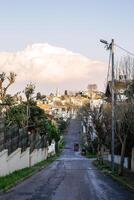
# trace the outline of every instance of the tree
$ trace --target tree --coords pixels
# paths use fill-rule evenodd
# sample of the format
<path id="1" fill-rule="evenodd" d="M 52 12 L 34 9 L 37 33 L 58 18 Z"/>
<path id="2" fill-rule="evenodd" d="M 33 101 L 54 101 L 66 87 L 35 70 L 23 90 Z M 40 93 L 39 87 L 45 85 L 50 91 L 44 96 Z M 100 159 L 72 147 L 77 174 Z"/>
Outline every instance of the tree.
<path id="1" fill-rule="evenodd" d="M 50 124 L 49 122 L 48 134 L 49 142 L 51 143 L 52 140 L 56 141 L 55 142 L 56 147 L 55 148 L 57 153 L 58 151 L 58 142 L 60 139 L 60 132 L 56 125 L 55 124 L 51 122 Z"/>
<path id="2" fill-rule="evenodd" d="M 30 104 L 33 104 L 34 103 L 32 99 L 32 95 L 34 94 L 35 89 L 35 85 L 31 83 L 27 84 L 28 85 L 24 88 L 26 89 L 24 90 L 27 101 L 27 127 L 28 127 L 30 115 Z"/>
<path id="3" fill-rule="evenodd" d="M 117 136 L 119 139 L 121 146 L 121 157 L 119 169 L 118 173 L 121 177 L 123 175 L 124 165 L 124 160 L 125 154 L 127 150 L 126 151 L 127 139 L 129 138 L 133 138 L 134 136 L 134 131 L 133 133 L 134 127 L 134 104 L 126 102 L 121 103 L 123 104 L 117 105 L 116 106 L 116 132 Z M 131 148 L 131 150 L 133 146 L 133 142 L 132 144 L 130 143 L 132 145 Z"/>
<path id="4" fill-rule="evenodd" d="M 32 101 L 32 96 L 34 93 L 35 89 L 35 85 L 31 83 L 29 84 L 27 84 L 27 85 L 24 92 L 25 92 L 25 95 L 27 99 L 27 103 L 28 102 Z"/>
<path id="5" fill-rule="evenodd" d="M 105 149 L 110 149 L 111 145 L 110 146 L 111 140 L 111 107 L 109 104 L 104 104 L 106 105 L 103 105 L 99 108 L 95 108 L 90 111 L 91 120 L 93 125 L 92 126 L 93 130 L 94 130 L 97 137 L 96 138 L 94 141 L 94 146 L 97 152 L 97 157 L 99 162 L 102 163 L 103 163 L 103 154 Z M 92 130 L 88 129 L 90 130 L 89 132 L 91 135 L 92 131 Z M 97 149 L 96 149 L 96 145 L 97 145 Z"/>
<path id="6" fill-rule="evenodd" d="M 26 124 L 26 106 L 25 104 L 21 104 L 16 106 L 15 106 L 6 111 L 6 116 L 5 118 L 6 122 L 6 126 L 9 127 L 15 124 L 19 126 L 20 128 L 25 126 Z"/>
<path id="7" fill-rule="evenodd" d="M 15 82 L 16 74 L 13 72 L 9 72 L 11 73 L 7 76 L 6 77 L 6 73 L 2 72 L 0 75 L 0 100 L 3 102 L 6 96 L 7 91 L 10 86 Z M 6 84 L 5 86 L 4 83 L 5 81 L 6 82 L 7 79 L 7 84 L 5 83 Z"/>
<path id="8" fill-rule="evenodd" d="M 36 100 L 42 100 L 42 96 L 40 92 L 38 92 L 36 96 Z"/>
<path id="9" fill-rule="evenodd" d="M 34 124 L 34 129 L 35 127 L 36 133 L 38 133 L 43 139 L 44 135 L 47 140 L 48 140 L 49 144 L 51 144 L 52 140 L 55 140 L 56 144 L 56 151 L 58 148 L 58 142 L 60 138 L 60 132 L 57 126 L 50 120 L 49 120 L 47 116 L 44 112 L 44 110 L 35 105 L 31 105 L 33 106 L 30 106 L 30 114 L 29 123 Z"/>
<path id="10" fill-rule="evenodd" d="M 14 97 L 10 96 L 12 95 L 7 94 L 4 99 L 3 102 L 3 104 L 9 105 L 10 106 L 15 104 L 15 100 Z"/>
<path id="11" fill-rule="evenodd" d="M 88 104 L 86 104 L 79 109 L 79 114 L 81 117 L 82 122 L 84 127 L 85 127 L 85 135 L 83 135 L 83 139 L 84 139 L 83 143 L 87 143 L 87 150 L 88 150 L 93 153 L 95 153 L 96 145 L 96 143 L 94 146 L 94 142 L 92 138 L 93 138 L 94 129 L 93 120 L 92 111 L 90 107 L 90 106 L 89 102 Z M 85 144 L 84 145 L 85 147 Z"/>
<path id="12" fill-rule="evenodd" d="M 67 122 L 62 119 L 59 119 L 58 122 L 58 127 L 60 131 L 60 134 L 63 134 L 67 126 Z"/>
<path id="13" fill-rule="evenodd" d="M 102 163 L 103 163 L 103 150 L 106 143 L 106 134 L 107 134 L 105 129 L 104 118 L 103 114 L 97 109 L 95 108 L 93 112 L 92 113 L 92 117 L 94 125 L 95 131 L 96 129 L 97 141 L 97 151 L 98 161 Z"/>
<path id="14" fill-rule="evenodd" d="M 132 80 L 128 86 L 125 92 L 126 96 L 128 97 L 128 101 L 133 101 L 134 99 L 134 80 Z"/>

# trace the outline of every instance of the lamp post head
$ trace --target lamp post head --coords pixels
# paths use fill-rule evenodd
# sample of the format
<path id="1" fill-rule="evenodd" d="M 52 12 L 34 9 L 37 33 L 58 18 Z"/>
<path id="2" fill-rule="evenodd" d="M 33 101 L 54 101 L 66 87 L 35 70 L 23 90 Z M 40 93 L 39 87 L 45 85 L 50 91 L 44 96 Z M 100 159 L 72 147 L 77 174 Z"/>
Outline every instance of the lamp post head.
<path id="1" fill-rule="evenodd" d="M 108 45 L 108 42 L 106 40 L 100 39 L 100 42 L 105 44 Z"/>
<path id="2" fill-rule="evenodd" d="M 113 45 L 113 39 L 111 43 L 109 43 L 105 40 L 101 39 L 100 40 L 101 43 L 105 44 L 106 51 L 107 50 L 111 50 Z"/>

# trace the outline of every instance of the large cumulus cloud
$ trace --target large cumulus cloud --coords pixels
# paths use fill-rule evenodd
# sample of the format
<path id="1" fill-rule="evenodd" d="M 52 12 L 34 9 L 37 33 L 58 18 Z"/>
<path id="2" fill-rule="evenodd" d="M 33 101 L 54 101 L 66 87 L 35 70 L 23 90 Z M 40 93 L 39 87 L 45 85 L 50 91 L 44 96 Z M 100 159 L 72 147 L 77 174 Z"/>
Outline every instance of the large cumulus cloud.
<path id="1" fill-rule="evenodd" d="M 82 86 L 82 82 L 85 83 L 96 83 L 102 88 L 105 79 L 106 73 L 106 67 L 104 63 L 98 61 L 92 60 L 77 53 L 74 53 L 65 49 L 56 47 L 46 44 L 33 44 L 22 51 L 14 53 L 9 53 L 5 52 L 0 54 L 0 71 L 4 71 L 6 72 L 13 71 L 17 73 L 17 78 L 16 83 L 19 88 L 19 84 L 23 85 L 23 82 L 28 82 L 32 81 L 32 82 L 36 83 L 42 87 L 44 83 L 44 85 L 49 87 L 49 85 L 54 86 L 55 84 L 60 85 L 62 84 L 61 89 L 65 89 L 66 85 L 70 83 L 75 85 L 76 89 L 79 89 L 79 86 Z"/>

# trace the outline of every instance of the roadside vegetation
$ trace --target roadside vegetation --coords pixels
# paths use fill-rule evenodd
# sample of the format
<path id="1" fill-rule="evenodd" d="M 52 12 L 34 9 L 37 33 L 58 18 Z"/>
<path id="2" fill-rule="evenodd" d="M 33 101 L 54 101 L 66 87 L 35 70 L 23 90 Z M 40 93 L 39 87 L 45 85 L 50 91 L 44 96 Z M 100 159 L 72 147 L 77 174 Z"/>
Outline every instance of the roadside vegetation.
<path id="1" fill-rule="evenodd" d="M 47 141 L 50 145 L 53 139 L 56 143 L 56 148 L 57 146 L 58 140 L 59 142 L 61 132 L 55 121 L 51 119 L 50 118 L 42 109 L 37 106 L 35 101 L 33 100 L 33 96 L 35 88 L 35 85 L 34 85 L 30 83 L 30 84 L 27 85 L 24 91 L 26 97 L 26 101 L 25 102 L 23 101 L 19 104 L 10 107 L 10 108 L 6 110 L 5 115 L 5 122 L 6 126 L 8 129 L 14 125 L 16 125 L 20 128 L 25 128 L 25 127 L 29 130 L 27 131 L 33 132 L 37 135 L 43 139 L 45 138 L 47 144 Z M 57 151 L 58 151 L 57 147 L 56 150 Z"/>
<path id="2" fill-rule="evenodd" d="M 45 113 L 44 110 L 38 107 L 35 100 L 35 85 L 31 83 L 27 84 L 23 92 L 25 96 L 25 100 L 22 99 L 19 92 L 12 96 L 7 93 L 10 86 L 15 83 L 16 75 L 13 71 L 8 75 L 4 72 L 0 74 L 0 105 L 1 103 L 0 110 L 0 116 L 4 121 L 4 130 L 3 128 L 4 135 L 4 139 L 1 147 L 0 145 L 1 152 L 4 148 L 8 149 L 8 154 L 10 154 L 18 148 L 21 148 L 22 152 L 28 147 L 30 147 L 30 153 L 35 149 L 43 148 L 47 148 L 55 140 L 55 148 L 56 152 L 55 156 L 52 156 L 43 161 L 42 161 L 35 165 L 31 167 L 25 168 L 21 170 L 16 171 L 6 176 L 0 178 L 0 191 L 6 191 L 18 183 L 39 171 L 50 164 L 57 159 L 60 155 L 64 147 L 64 138 L 63 140 L 64 131 L 66 130 L 68 122 L 65 122 L 62 118 L 58 119 L 54 119 L 51 115 Z M 38 99 L 41 94 L 37 92 L 36 99 Z"/>
<path id="3" fill-rule="evenodd" d="M 124 168 L 124 172 L 123 176 L 120 176 L 118 173 L 119 165 L 115 164 L 115 168 L 114 173 L 111 168 L 111 163 L 106 161 L 103 162 L 103 164 L 101 164 L 96 160 L 94 160 L 93 163 L 97 168 L 107 175 L 111 176 L 112 178 L 121 184 L 125 187 L 126 187 L 133 192 L 134 192 L 134 173 L 129 170 L 125 169 Z"/>
<path id="4" fill-rule="evenodd" d="M 79 113 L 79 115 L 85 128 L 85 132 L 83 136 L 83 142 L 85 145 L 89 157 L 96 154 L 98 162 L 101 166 L 104 162 L 104 156 L 111 153 L 111 134 L 112 130 L 111 123 L 111 103 L 105 98 L 105 100 L 103 104 L 99 108 L 97 107 L 92 108 L 90 104 L 91 103 L 87 104 L 80 108 Z M 127 100 L 116 103 L 115 108 L 115 123 L 116 127 L 115 132 L 115 154 L 120 156 L 120 163 L 118 167 L 118 175 L 123 177 L 124 173 L 124 161 L 125 157 L 128 157 L 128 168 L 131 169 L 132 148 L 134 147 L 134 139 L 133 141 L 134 135 L 134 84 L 134 80 L 132 80 L 126 90 L 125 91 L 126 99 Z"/>
<path id="5" fill-rule="evenodd" d="M 97 154 L 92 152 L 87 152 L 86 155 L 87 158 L 97 158 Z"/>
<path id="6" fill-rule="evenodd" d="M 56 144 L 56 152 L 58 152 L 58 144 L 67 126 L 67 122 L 66 122 L 62 119 L 55 119 L 51 116 L 45 113 L 43 109 L 39 108 L 36 104 L 35 98 L 39 99 L 40 94 L 38 91 L 36 97 L 35 94 L 35 85 L 31 83 L 27 84 L 23 92 L 24 95 L 26 100 L 24 101 L 21 96 L 19 92 L 12 96 L 7 93 L 9 88 L 15 81 L 17 76 L 14 72 L 10 72 L 9 76 L 4 72 L 0 74 L 0 92 L 1 90 L 0 97 L 1 106 L 0 109 L 0 114 L 4 120 L 5 124 L 6 132 L 16 132 L 11 130 L 16 129 L 18 129 L 19 133 L 19 129 L 23 130 L 25 130 L 22 132 L 27 132 L 27 133 L 23 135 L 25 142 L 23 141 L 23 144 L 25 150 L 30 144 L 31 151 L 35 148 L 41 148 L 46 147 L 51 144 L 52 141 L 54 140 Z M 21 139 L 18 133 L 17 132 L 16 134 L 12 134 L 9 138 L 8 134 L 7 137 L 6 135 L 7 141 L 6 141 L 9 145 L 9 139 L 12 140 L 16 141 L 15 147 L 9 147 L 9 149 L 15 150 L 15 148 L 22 147 L 18 145 L 20 144 L 18 143 L 22 143 L 22 141 L 17 141 Z M 7 146 L 6 144 L 2 146 Z M 12 145 L 12 141 L 11 142 Z"/>

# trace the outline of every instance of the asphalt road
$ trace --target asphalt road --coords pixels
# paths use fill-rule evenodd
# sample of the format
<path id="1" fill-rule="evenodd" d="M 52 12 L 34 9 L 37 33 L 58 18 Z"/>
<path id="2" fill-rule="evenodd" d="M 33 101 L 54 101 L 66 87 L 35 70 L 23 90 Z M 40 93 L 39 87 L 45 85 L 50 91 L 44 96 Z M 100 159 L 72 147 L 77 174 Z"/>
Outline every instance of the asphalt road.
<path id="1" fill-rule="evenodd" d="M 35 175 L 23 182 L 18 185 L 9 192 L 0 196 L 0 200 L 134 200 L 134 195 L 126 190 L 116 182 L 109 177 L 104 175 L 100 172 L 92 165 L 92 161 L 83 157 L 78 153 L 73 151 L 73 146 L 74 142 L 79 141 L 79 137 L 80 125 L 77 120 L 73 119 L 70 124 L 68 132 L 65 137 L 66 145 L 63 153 L 60 158 L 48 167 L 44 169 Z"/>

